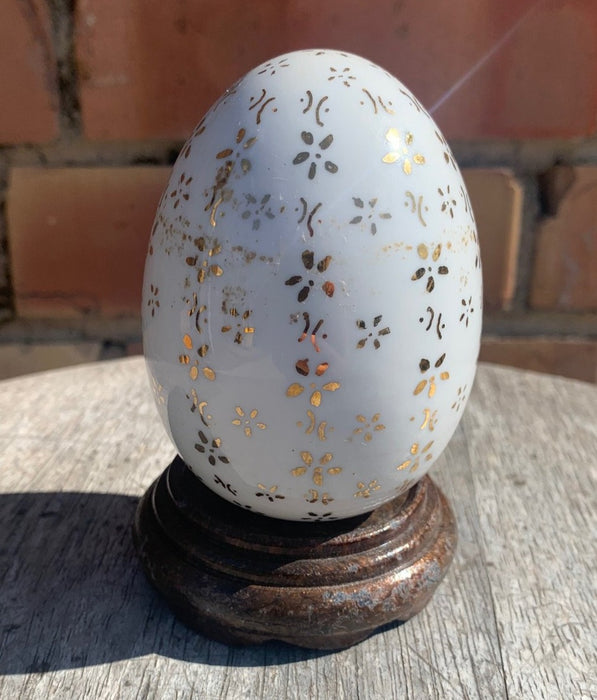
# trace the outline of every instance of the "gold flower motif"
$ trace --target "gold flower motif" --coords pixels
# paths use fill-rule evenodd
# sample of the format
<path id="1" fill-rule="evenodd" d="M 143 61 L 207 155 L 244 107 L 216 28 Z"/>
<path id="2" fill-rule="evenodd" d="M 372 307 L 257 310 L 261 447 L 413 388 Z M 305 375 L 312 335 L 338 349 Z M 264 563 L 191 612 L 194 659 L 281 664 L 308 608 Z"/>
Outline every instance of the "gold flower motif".
<path id="1" fill-rule="evenodd" d="M 373 480 L 367 483 L 360 481 L 357 483 L 357 487 L 358 491 L 354 495 L 355 498 L 368 498 L 371 496 L 371 492 L 379 490 L 381 487 L 377 480 Z"/>
<path id="2" fill-rule="evenodd" d="M 202 285 L 208 276 L 220 277 L 223 273 L 223 269 L 212 261 L 214 257 L 222 252 L 222 246 L 216 239 L 212 239 L 202 236 L 195 239 L 194 244 L 201 254 L 190 255 L 185 258 L 185 261 L 188 266 L 197 270 L 197 281 Z"/>
<path id="3" fill-rule="evenodd" d="M 276 493 L 278 489 L 278 485 L 273 485 L 268 487 L 258 482 L 257 487 L 261 490 L 254 494 L 258 497 L 266 497 L 269 502 L 274 502 L 275 499 L 279 499 L 282 500 L 286 498 L 283 495 Z"/>
<path id="4" fill-rule="evenodd" d="M 412 171 L 413 163 L 417 165 L 421 165 L 425 164 L 425 157 L 419 153 L 417 153 L 411 156 L 410 149 L 414 140 L 413 134 L 409 132 L 405 135 L 403 143 L 399 130 L 393 127 L 386 132 L 385 137 L 389 144 L 391 149 L 381 160 L 385 163 L 392 164 L 401 161 L 403 172 L 409 176 Z"/>
<path id="5" fill-rule="evenodd" d="M 178 360 L 181 365 L 189 366 L 189 376 L 193 381 L 197 379 L 200 371 L 208 381 L 214 381 L 216 377 L 215 371 L 211 368 L 207 366 L 200 368 L 200 360 L 197 359 L 188 352 L 183 352 L 178 356 Z M 194 345 L 191 336 L 187 333 L 182 338 L 182 343 L 186 351 L 193 351 Z M 197 355 L 202 359 L 206 356 L 209 350 L 209 345 L 203 344 L 197 348 Z"/>
<path id="6" fill-rule="evenodd" d="M 232 424 L 239 427 L 244 427 L 243 429 L 246 437 L 252 437 L 254 427 L 264 431 L 267 427 L 265 423 L 256 421 L 258 414 L 258 410 L 254 407 L 247 415 L 245 412 L 240 406 L 236 406 L 235 411 L 238 417 L 232 420 Z"/>
<path id="7" fill-rule="evenodd" d="M 410 467 L 409 471 L 414 472 L 419 468 L 421 461 L 429 461 L 433 459 L 433 455 L 429 452 L 434 442 L 433 440 L 421 448 L 418 442 L 413 443 L 410 448 L 411 457 L 404 461 L 395 468 L 399 471 L 401 471 Z"/>
<path id="8" fill-rule="evenodd" d="M 369 421 L 365 416 L 358 414 L 356 418 L 360 425 L 353 430 L 353 435 L 363 435 L 364 442 L 370 442 L 373 438 L 373 432 L 377 432 L 385 430 L 385 425 L 378 422 L 380 418 L 381 413 L 376 413 Z"/>
<path id="9" fill-rule="evenodd" d="M 321 405 L 323 396 L 322 392 L 334 392 L 341 388 L 341 384 L 338 382 L 333 381 L 324 383 L 319 389 L 316 383 L 310 383 L 310 388 L 313 390 L 308 401 L 312 406 L 317 408 Z M 286 397 L 294 398 L 300 395 L 304 392 L 305 388 L 302 384 L 294 383 L 287 388 L 286 393 Z"/>
<path id="10" fill-rule="evenodd" d="M 312 480 L 315 485 L 319 487 L 323 486 L 325 473 L 331 476 L 337 475 L 342 472 L 342 467 L 326 466 L 331 463 L 334 458 L 333 453 L 327 452 L 319 458 L 319 466 L 314 467 L 312 474 Z M 304 450 L 301 454 L 302 465 L 291 470 L 291 474 L 295 477 L 300 477 L 307 473 L 308 469 L 313 466 L 314 458 L 311 452 Z"/>

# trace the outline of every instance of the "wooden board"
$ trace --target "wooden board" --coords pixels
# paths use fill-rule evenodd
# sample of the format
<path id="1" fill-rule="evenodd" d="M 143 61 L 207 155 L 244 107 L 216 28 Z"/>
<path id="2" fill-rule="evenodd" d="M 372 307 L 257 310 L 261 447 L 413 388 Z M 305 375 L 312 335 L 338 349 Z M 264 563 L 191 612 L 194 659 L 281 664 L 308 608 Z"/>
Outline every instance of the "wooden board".
<path id="1" fill-rule="evenodd" d="M 597 697 L 597 503 L 597 388 L 584 383 L 490 366 L 481 366 L 461 427 L 431 473 L 452 503 L 459 526 L 459 545 L 453 565 L 428 607 L 408 624 L 388 628 L 357 646 L 338 653 L 315 652 L 274 644 L 253 648 L 229 647 L 204 639 L 177 622 L 144 578 L 134 554 L 130 528 L 138 498 L 175 454 L 157 418 L 141 357 L 30 376 L 0 383 L 0 698 L 288 698 L 307 699 L 371 698 L 564 698 L 587 699 Z"/>

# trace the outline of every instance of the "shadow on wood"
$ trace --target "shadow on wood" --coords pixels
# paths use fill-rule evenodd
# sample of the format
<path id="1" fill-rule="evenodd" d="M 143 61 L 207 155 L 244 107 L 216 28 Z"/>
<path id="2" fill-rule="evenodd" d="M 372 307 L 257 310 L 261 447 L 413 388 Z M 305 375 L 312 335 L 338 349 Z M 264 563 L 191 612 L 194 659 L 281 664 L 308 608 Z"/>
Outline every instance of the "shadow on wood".
<path id="1" fill-rule="evenodd" d="M 280 644 L 269 644 L 262 648 L 233 648 L 210 641 L 176 621 L 163 601 L 147 583 L 134 549 L 130 530 L 138 500 L 134 497 L 102 493 L 60 492 L 0 494 L 0 675 L 34 673 L 89 666 L 142 656 L 153 653 L 192 662 L 217 665 L 258 667 L 290 663 L 322 654 Z"/>

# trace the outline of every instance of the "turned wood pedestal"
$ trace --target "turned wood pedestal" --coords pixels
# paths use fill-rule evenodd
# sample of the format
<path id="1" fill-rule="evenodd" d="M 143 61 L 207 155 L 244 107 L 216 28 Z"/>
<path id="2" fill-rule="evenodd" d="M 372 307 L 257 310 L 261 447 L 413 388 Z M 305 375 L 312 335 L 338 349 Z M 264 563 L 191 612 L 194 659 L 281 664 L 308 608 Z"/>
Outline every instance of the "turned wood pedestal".
<path id="1" fill-rule="evenodd" d="M 428 476 L 422 479 L 405 494 L 362 516 L 325 523 L 301 523 L 274 519 L 251 513 L 221 499 L 202 484 L 178 456 L 146 492 L 138 507 L 134 524 L 135 545 L 148 578 L 165 598 L 176 615 L 189 626 L 215 640 L 236 644 L 252 644 L 276 640 L 314 649 L 339 649 L 359 642 L 386 623 L 408 620 L 426 605 L 452 561 L 456 542 L 455 520 L 446 499 Z"/>

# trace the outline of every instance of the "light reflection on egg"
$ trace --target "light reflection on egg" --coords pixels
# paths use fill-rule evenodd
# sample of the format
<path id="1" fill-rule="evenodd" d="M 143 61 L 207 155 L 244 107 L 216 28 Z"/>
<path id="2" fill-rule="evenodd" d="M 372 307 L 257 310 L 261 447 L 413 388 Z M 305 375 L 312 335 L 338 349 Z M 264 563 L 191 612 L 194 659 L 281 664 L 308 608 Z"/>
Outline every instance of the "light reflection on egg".
<path id="1" fill-rule="evenodd" d="M 144 349 L 158 410 L 181 456 L 203 483 L 224 498 L 252 511 L 292 520 L 336 519 L 365 512 L 404 491 L 424 475 L 443 450 L 458 424 L 473 382 L 481 328 L 481 273 L 475 222 L 464 183 L 445 139 L 418 101 L 399 81 L 365 59 L 338 51 L 293 52 L 255 68 L 223 95 L 199 124 L 179 156 L 157 211 L 146 263 L 143 303 Z"/>

